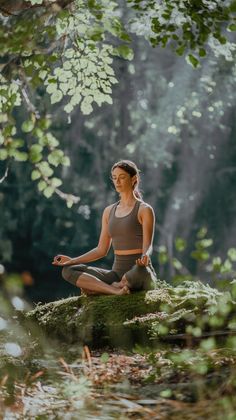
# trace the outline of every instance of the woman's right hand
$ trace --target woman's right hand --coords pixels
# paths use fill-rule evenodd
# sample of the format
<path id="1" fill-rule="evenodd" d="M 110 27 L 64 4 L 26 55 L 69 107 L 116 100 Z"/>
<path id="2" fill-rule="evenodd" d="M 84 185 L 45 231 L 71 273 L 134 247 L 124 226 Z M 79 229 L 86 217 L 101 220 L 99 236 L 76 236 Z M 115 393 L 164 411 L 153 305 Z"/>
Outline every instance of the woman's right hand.
<path id="1" fill-rule="evenodd" d="M 73 259 L 69 257 L 64 255 L 58 255 L 54 257 L 52 264 L 54 265 L 61 266 L 69 265 L 71 264 L 67 264 Z"/>
<path id="2" fill-rule="evenodd" d="M 139 266 L 148 266 L 150 261 L 150 257 L 147 255 L 142 255 L 144 256 L 140 256 L 142 257 L 136 260 L 136 264 Z"/>

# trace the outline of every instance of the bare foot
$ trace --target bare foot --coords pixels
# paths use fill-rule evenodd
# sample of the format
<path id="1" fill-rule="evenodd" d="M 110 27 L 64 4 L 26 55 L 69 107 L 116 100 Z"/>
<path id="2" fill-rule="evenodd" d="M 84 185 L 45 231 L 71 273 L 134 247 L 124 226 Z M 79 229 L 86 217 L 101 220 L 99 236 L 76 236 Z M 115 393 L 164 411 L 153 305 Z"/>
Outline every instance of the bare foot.
<path id="1" fill-rule="evenodd" d="M 128 287 L 126 286 L 123 287 L 123 288 L 119 290 L 117 294 L 120 295 L 130 294 L 130 291 Z"/>
<path id="2" fill-rule="evenodd" d="M 83 296 L 96 295 L 99 293 L 92 291 L 91 291 L 87 289 L 81 289 L 81 295 Z"/>
<path id="3" fill-rule="evenodd" d="M 116 288 L 122 288 L 122 285 L 121 287 L 120 282 L 114 282 L 110 285 Z"/>
<path id="4" fill-rule="evenodd" d="M 123 286 L 128 286 L 128 282 L 126 277 L 124 274 L 123 276 L 119 282 L 114 282 L 111 284 L 113 287 L 121 289 L 125 287 Z"/>

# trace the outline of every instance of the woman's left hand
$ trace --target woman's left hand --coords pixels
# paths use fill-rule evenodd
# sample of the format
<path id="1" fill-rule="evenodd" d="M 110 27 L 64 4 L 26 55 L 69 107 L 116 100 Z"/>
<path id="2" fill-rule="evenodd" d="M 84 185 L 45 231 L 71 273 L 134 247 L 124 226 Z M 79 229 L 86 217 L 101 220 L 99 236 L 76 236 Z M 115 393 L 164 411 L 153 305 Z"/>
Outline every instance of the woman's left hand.
<path id="1" fill-rule="evenodd" d="M 137 265 L 142 266 L 148 266 L 148 265 L 150 261 L 150 257 L 147 255 L 143 255 L 142 257 L 137 259 L 136 262 Z"/>

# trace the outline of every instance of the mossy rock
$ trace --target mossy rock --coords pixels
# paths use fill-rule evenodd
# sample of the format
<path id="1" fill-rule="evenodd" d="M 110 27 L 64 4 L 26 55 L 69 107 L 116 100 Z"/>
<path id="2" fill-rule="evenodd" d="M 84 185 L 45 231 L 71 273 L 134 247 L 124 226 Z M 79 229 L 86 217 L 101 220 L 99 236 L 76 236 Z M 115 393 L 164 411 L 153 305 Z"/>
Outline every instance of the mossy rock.
<path id="1" fill-rule="evenodd" d="M 131 347 L 136 343 L 148 342 L 148 337 L 147 328 L 140 325 L 127 326 L 124 322 L 133 318 L 139 316 L 155 311 L 157 307 L 156 303 L 148 304 L 145 301 L 146 292 L 139 292 L 133 294 L 121 296 L 99 296 L 87 297 L 81 296 L 64 299 L 42 305 L 38 305 L 32 310 L 25 315 L 27 319 L 36 321 L 48 335 L 59 338 L 65 342 L 83 344 L 87 344 L 93 347 L 108 345 L 116 347 Z"/>
<path id="2" fill-rule="evenodd" d="M 186 333 L 186 327 L 195 325 L 198 319 L 203 320 L 202 332 L 212 330 L 227 328 L 228 322 L 236 314 L 235 305 L 229 292 L 223 293 L 199 281 L 185 282 L 175 288 L 165 282 L 159 281 L 157 289 L 146 292 L 141 292 L 120 296 L 110 296 L 72 297 L 43 305 L 39 305 L 33 310 L 26 314 L 27 320 L 35 320 L 50 337 L 56 337 L 67 343 L 87 344 L 91 347 L 99 347 L 107 345 L 115 347 L 127 347 L 132 348 L 135 344 L 150 345 L 156 340 L 160 342 L 162 334 L 158 334 L 165 327 L 166 335 Z M 218 325 L 209 326 L 209 314 L 213 312 L 222 322 Z M 229 312 L 223 316 L 221 308 L 226 306 Z"/>

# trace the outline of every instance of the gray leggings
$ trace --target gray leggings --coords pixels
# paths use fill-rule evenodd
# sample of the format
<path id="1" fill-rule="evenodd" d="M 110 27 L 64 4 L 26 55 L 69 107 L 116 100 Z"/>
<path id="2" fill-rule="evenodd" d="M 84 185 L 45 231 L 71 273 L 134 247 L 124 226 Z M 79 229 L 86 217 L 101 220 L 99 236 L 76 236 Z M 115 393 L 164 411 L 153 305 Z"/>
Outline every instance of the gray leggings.
<path id="1" fill-rule="evenodd" d="M 76 283 L 81 274 L 86 273 L 94 276 L 105 283 L 110 284 L 114 282 L 120 281 L 124 273 L 128 281 L 128 285 L 131 291 L 145 290 L 149 290 L 155 288 L 156 275 L 151 263 L 146 267 L 142 266 L 138 266 L 135 262 L 138 257 L 142 256 L 139 254 L 135 254 L 131 255 L 115 255 L 115 259 L 111 270 L 90 266 L 83 264 L 68 266 L 63 267 L 62 274 L 63 278 L 67 281 L 76 286 Z"/>

